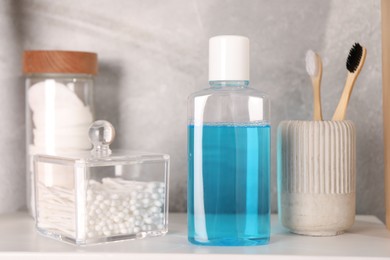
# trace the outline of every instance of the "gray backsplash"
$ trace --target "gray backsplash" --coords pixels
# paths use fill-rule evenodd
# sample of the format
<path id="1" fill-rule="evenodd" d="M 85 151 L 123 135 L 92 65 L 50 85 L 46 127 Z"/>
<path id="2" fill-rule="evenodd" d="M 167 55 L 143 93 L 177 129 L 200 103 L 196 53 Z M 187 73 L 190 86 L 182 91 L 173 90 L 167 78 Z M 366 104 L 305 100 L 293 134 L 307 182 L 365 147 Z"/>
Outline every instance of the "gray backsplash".
<path id="1" fill-rule="evenodd" d="M 357 212 L 361 214 L 373 214 L 384 220 L 382 112 L 381 100 L 381 59 L 380 0 L 325 1 L 321 0 L 228 1 L 136 0 L 129 1 L 87 0 L 49 1 L 6 0 L 0 2 L 0 31 L 2 35 L 0 43 L 0 118 L 2 125 L 0 136 L 2 147 L 0 151 L 0 212 L 8 212 L 23 208 L 25 204 L 24 127 L 24 83 L 21 77 L 21 53 L 23 49 L 62 49 L 92 51 L 99 53 L 100 73 L 96 79 L 95 96 L 97 118 L 111 121 L 117 129 L 117 137 L 114 147 L 139 150 L 164 152 L 171 155 L 171 180 L 170 207 L 172 211 L 186 211 L 186 99 L 189 94 L 208 85 L 208 37 L 221 34 L 241 34 L 251 39 L 251 86 L 269 93 L 272 98 L 273 155 L 272 170 L 272 209 L 276 212 L 276 131 L 279 121 L 287 119 L 310 119 L 312 115 L 312 92 L 310 80 L 305 70 L 304 57 L 306 50 L 311 48 L 321 54 L 324 62 L 322 96 L 324 119 L 330 119 L 340 96 L 346 77 L 345 61 L 350 47 L 356 40 L 366 47 L 368 51 L 366 62 L 352 95 L 347 117 L 355 122 L 357 129 Z"/>

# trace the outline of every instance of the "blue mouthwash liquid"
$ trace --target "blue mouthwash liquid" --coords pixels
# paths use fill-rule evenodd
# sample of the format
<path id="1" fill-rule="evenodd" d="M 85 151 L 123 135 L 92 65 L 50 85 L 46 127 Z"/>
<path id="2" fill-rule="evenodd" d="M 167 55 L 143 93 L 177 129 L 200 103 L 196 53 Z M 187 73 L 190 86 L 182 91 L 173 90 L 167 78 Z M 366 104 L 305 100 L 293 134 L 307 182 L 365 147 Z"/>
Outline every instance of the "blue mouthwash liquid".
<path id="1" fill-rule="evenodd" d="M 224 246 L 259 245 L 268 243 L 270 234 L 270 201 L 269 197 L 270 175 L 270 126 L 262 124 L 252 125 L 217 124 L 200 126 L 188 125 L 189 172 L 188 179 L 188 240 L 194 244 Z"/>

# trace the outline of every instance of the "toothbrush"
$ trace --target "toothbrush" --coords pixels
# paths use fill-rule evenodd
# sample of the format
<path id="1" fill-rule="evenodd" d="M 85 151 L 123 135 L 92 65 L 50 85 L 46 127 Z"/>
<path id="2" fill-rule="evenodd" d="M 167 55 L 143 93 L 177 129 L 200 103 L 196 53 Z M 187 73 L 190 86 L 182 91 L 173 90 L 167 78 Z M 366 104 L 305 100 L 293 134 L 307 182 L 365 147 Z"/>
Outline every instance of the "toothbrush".
<path id="1" fill-rule="evenodd" d="M 322 75 L 322 61 L 320 55 L 309 49 L 306 53 L 306 59 L 305 57 L 306 64 L 306 68 L 307 72 L 311 78 L 312 82 L 313 90 L 314 110 L 313 119 L 316 121 L 322 121 L 322 116 L 321 101 L 320 90 Z"/>
<path id="2" fill-rule="evenodd" d="M 347 78 L 343 92 L 335 112 L 333 116 L 332 120 L 337 121 L 344 120 L 345 118 L 347 108 L 348 104 L 354 84 L 364 64 L 366 56 L 367 50 L 358 43 L 355 43 L 352 47 L 350 51 L 347 59 L 346 66 L 348 71 Z"/>

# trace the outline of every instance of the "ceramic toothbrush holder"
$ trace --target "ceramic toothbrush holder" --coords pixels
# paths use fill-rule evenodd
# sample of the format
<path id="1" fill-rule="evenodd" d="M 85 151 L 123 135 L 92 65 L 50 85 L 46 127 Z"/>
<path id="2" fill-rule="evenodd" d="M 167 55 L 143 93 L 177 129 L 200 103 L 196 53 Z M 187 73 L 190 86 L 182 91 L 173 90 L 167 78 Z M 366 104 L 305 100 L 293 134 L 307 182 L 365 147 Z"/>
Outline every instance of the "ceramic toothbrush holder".
<path id="1" fill-rule="evenodd" d="M 355 192 L 356 166 L 356 136 L 354 124 L 350 121 L 283 121 L 279 124 L 278 131 L 278 197 L 279 215 L 281 223 L 292 232 L 303 235 L 318 236 L 329 236 L 341 234 L 353 225 L 355 217 Z"/>

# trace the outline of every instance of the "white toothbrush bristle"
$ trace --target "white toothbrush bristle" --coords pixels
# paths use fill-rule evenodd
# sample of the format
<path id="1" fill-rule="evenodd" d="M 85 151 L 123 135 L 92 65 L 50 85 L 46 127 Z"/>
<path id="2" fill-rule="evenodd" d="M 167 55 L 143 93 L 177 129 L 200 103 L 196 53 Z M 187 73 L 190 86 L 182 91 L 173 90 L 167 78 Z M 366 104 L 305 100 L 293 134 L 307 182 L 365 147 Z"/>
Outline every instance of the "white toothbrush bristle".
<path id="1" fill-rule="evenodd" d="M 310 50 L 309 49 L 306 53 L 305 62 L 306 60 L 306 69 L 308 74 L 312 77 L 316 76 L 317 75 L 319 70 L 318 65 L 318 59 L 317 55 L 314 51 Z"/>

